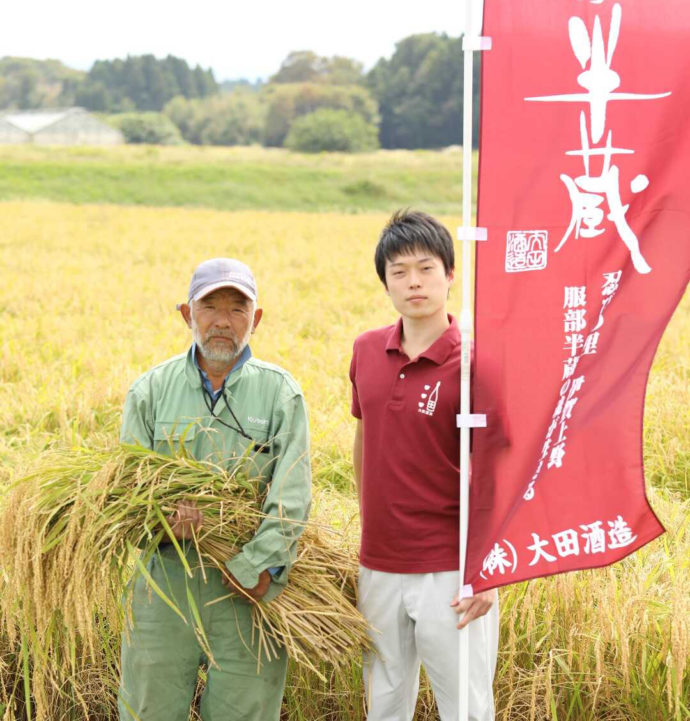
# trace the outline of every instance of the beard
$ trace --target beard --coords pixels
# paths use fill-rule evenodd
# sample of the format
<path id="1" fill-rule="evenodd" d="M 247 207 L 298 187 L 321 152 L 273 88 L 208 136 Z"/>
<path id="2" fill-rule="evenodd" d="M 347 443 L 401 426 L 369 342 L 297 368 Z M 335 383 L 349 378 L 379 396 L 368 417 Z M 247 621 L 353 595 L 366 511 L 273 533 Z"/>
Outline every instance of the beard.
<path id="1" fill-rule="evenodd" d="M 203 338 L 194 320 L 192 318 L 192 330 L 193 338 L 202 356 L 208 361 L 228 364 L 238 358 L 248 344 L 252 329 L 252 323 L 248 328 L 243 338 L 240 339 L 235 333 L 228 329 L 223 330 L 219 329 L 210 329 Z M 221 343 L 215 342 L 215 338 L 222 338 L 227 339 L 230 343 Z"/>

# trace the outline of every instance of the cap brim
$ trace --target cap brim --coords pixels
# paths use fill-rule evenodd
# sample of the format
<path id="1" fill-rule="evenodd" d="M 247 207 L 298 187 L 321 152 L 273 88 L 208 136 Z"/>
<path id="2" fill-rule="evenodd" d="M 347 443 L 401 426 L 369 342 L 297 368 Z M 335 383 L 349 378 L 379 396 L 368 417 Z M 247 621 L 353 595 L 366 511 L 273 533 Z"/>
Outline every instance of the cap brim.
<path id="1" fill-rule="evenodd" d="M 222 281 L 202 287 L 190 300 L 197 301 L 214 291 L 221 288 L 233 288 L 237 290 L 254 302 L 256 301 L 256 296 L 247 288 L 241 284 L 230 281 Z"/>

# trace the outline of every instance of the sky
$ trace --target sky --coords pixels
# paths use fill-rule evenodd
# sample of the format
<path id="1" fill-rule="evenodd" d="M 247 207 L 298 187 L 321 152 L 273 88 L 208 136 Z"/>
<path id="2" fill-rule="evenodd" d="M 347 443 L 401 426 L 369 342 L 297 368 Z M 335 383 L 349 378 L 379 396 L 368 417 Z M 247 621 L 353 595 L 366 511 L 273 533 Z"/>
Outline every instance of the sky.
<path id="1" fill-rule="evenodd" d="M 323 56 L 342 55 L 360 60 L 368 71 L 380 57 L 390 57 L 398 41 L 411 34 L 434 31 L 456 36 L 463 32 L 466 0 L 293 0 L 289 3 L 278 0 L 122 0 L 39 0 L 24 2 L 16 1 L 4 3 L 0 28 L 0 56 L 13 56 L 58 59 L 70 67 L 87 71 L 95 60 L 151 53 L 160 58 L 171 54 L 213 70 L 217 80 L 267 78 L 276 71 L 291 50 L 311 50 Z"/>

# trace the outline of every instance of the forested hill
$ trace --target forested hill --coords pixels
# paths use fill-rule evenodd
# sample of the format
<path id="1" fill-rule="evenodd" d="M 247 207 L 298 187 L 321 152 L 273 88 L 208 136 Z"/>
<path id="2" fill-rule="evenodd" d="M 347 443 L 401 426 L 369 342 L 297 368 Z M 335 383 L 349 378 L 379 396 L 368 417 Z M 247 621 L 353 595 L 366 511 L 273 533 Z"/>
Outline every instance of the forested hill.
<path id="1" fill-rule="evenodd" d="M 345 57 L 324 57 L 310 51 L 292 51 L 267 81 L 225 80 L 220 84 L 210 69 L 189 66 L 185 60 L 171 56 L 159 60 L 150 54 L 111 60 L 97 60 L 88 72 L 74 71 L 59 62 L 7 57 L 0 60 L 0 109 L 25 109 L 78 106 L 109 116 L 131 142 L 174 144 L 178 142 L 207 145 L 238 145 L 259 144 L 305 151 L 367 151 L 379 148 L 438 148 L 461 143 L 463 81 L 461 39 L 429 33 L 409 36 L 398 43 L 391 57 L 381 59 L 366 73 L 360 61 Z M 474 93 L 478 96 L 479 66 L 477 62 Z M 160 117 L 129 117 L 143 113 L 161 113 Z"/>
<path id="2" fill-rule="evenodd" d="M 158 60 L 151 54 L 120 59 L 96 61 L 88 72 L 74 70 L 55 60 L 41 60 L 7 57 L 0 59 L 0 109 L 35 109 L 76 105 L 103 112 L 122 112 L 136 110 L 161 110 L 168 101 L 177 96 L 188 98 L 204 97 L 219 92 L 219 87 L 211 70 L 205 70 L 198 66 L 191 68 L 185 60 L 171 56 Z"/>

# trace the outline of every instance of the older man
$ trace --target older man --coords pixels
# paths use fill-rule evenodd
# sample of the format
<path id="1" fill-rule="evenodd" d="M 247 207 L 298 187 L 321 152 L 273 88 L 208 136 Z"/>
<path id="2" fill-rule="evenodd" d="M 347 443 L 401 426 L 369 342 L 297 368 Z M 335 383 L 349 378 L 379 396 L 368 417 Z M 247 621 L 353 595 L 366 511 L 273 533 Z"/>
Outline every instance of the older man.
<path id="1" fill-rule="evenodd" d="M 171 358 L 147 372 L 133 384 L 126 399 L 120 440 L 135 442 L 164 453 L 173 452 L 182 443 L 191 456 L 231 467 L 241 458 L 250 473 L 269 485 L 263 510 L 267 515 L 253 538 L 225 563 L 229 573 L 225 579 L 214 568 L 196 569 L 193 578 L 188 578 L 173 546 L 162 544 L 149 569 L 152 579 L 186 613 L 186 623 L 139 578 L 133 591 L 133 627 L 122 639 L 122 679 L 119 697 L 120 721 L 187 721 L 203 652 L 197 636 L 199 628 L 190 608 L 196 605 L 215 663 L 210 665 L 200 711 L 203 721 L 278 721 L 288 660 L 281 650 L 276 658 L 262 658 L 258 669 L 259 649 L 252 628 L 251 603 L 273 599 L 286 583 L 302 521 L 306 519 L 310 502 L 307 415 L 301 389 L 285 370 L 254 358 L 247 342 L 261 320 L 255 280 L 248 266 L 234 259 L 218 258 L 201 263 L 192 276 L 187 303 L 178 306 L 183 318 L 192 331 L 193 342 L 187 353 Z M 180 503 L 170 521 L 175 536 L 184 541 L 203 525 L 203 517 L 196 508 Z M 208 605 L 229 593 L 233 596 Z M 195 560 L 192 548 L 187 553 Z"/>

